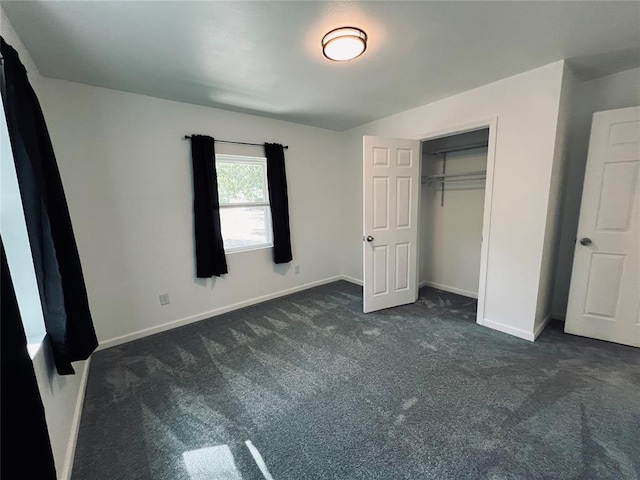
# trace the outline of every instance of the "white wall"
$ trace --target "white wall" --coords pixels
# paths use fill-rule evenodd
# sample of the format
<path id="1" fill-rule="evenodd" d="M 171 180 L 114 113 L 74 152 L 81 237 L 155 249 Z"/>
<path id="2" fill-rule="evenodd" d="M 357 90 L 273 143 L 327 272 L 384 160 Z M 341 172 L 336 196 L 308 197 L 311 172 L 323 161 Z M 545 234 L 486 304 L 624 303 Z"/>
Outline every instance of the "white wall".
<path id="1" fill-rule="evenodd" d="M 564 62 L 559 62 L 515 76 L 430 104 L 382 119 L 344 132 L 345 147 L 343 189 L 344 218 L 343 225 L 343 272 L 350 277 L 362 279 L 362 162 L 361 135 L 415 137 L 427 132 L 439 131 L 474 121 L 498 117 L 493 199 L 493 210 L 491 216 L 484 322 L 494 328 L 528 338 L 533 337 L 549 198 Z"/>
<path id="2" fill-rule="evenodd" d="M 564 318 L 566 311 L 575 244 L 584 176 L 587 157 L 590 132 L 593 113 L 603 111 L 640 105 L 640 67 L 590 81 L 578 84 L 574 104 L 571 113 L 572 129 L 568 148 L 569 152 L 566 179 L 563 186 L 564 194 L 561 235 L 552 310 L 555 317 Z"/>
<path id="3" fill-rule="evenodd" d="M 445 184 L 444 205 L 441 205 L 441 184 L 422 184 L 420 219 L 420 271 L 419 275 L 420 283 L 460 294 L 477 298 L 479 281 L 484 199 L 484 179 L 465 182 L 453 182 Z M 446 172 L 453 174 L 486 170 L 487 160 L 487 148 L 481 148 L 467 151 L 448 153 L 446 164 Z M 423 158 L 422 176 L 442 173 L 442 157 L 425 154 Z"/>
<path id="4" fill-rule="evenodd" d="M 207 317 L 236 305 L 332 279 L 339 275 L 340 245 L 336 234 L 340 224 L 340 164 L 338 133 L 259 117 L 45 78 L 43 84 L 43 107 L 56 151 L 76 236 L 98 337 L 102 345 L 111 345 L 182 323 Z M 229 274 L 214 280 L 195 279 L 190 144 L 182 138 L 191 133 L 208 134 L 220 139 L 248 142 L 278 142 L 289 146 L 286 155 L 292 243 L 294 261 L 289 265 L 274 266 L 270 249 L 228 255 Z M 261 155 L 264 149 L 216 144 L 217 153 Z M 158 294 L 170 294 L 171 304 L 160 307 Z M 300 265 L 301 274 L 295 275 L 293 265 Z"/>
<path id="5" fill-rule="evenodd" d="M 33 357 L 34 367 L 44 407 L 58 478 L 68 478 L 70 471 L 82 401 L 87 370 L 87 362 L 77 362 L 73 364 L 77 374 L 73 376 L 58 376 L 53 365 L 53 360 L 46 338 Z M 0 31 L 4 39 L 17 50 L 28 72 L 30 82 L 41 100 L 42 94 L 42 79 L 29 54 L 17 35 L 1 7 L 0 8 Z M 12 276 L 22 273 L 24 279 L 16 284 L 16 289 L 26 287 L 31 282 L 36 282 L 32 272 L 30 281 L 24 270 L 20 272 L 12 271 Z M 42 315 L 41 309 L 31 308 L 26 311 L 21 306 L 21 313 L 29 315 Z M 26 232 L 15 237 L 27 242 Z M 14 253 L 7 248 L 8 261 L 12 262 L 10 256 Z M 39 302 L 38 294 L 32 294 L 33 301 Z M 3 181 L 7 172 L 3 166 Z M 8 205 L 3 205 L 3 213 Z M 3 240 L 6 233 L 3 228 Z M 21 205 L 11 204 L 17 208 Z M 38 285 L 32 285 L 36 290 Z"/>
<path id="6" fill-rule="evenodd" d="M 569 66 L 565 63 L 565 70 L 563 75 L 558 116 L 558 121 L 550 186 L 541 270 L 535 325 L 535 331 L 540 333 L 552 315 L 552 304 L 556 275 L 556 269 L 560 252 L 562 206 L 567 178 L 569 159 L 570 136 L 575 123 L 572 116 L 578 82 Z"/>

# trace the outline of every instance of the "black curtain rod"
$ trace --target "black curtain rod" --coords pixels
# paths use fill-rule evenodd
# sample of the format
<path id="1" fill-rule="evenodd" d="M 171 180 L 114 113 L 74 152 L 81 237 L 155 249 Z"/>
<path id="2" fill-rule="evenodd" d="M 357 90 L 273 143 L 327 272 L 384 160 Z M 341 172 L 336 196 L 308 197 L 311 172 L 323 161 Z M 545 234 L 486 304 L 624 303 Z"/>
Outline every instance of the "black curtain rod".
<path id="1" fill-rule="evenodd" d="M 264 144 L 251 143 L 245 142 L 241 142 L 231 141 L 221 140 L 215 139 L 215 142 L 218 143 L 235 144 L 239 145 L 258 146 L 264 146 Z M 190 139 L 191 137 L 192 136 L 186 135 L 185 134 L 184 139 Z M 288 149 L 290 147 L 286 146 L 283 146 L 284 149 Z"/>

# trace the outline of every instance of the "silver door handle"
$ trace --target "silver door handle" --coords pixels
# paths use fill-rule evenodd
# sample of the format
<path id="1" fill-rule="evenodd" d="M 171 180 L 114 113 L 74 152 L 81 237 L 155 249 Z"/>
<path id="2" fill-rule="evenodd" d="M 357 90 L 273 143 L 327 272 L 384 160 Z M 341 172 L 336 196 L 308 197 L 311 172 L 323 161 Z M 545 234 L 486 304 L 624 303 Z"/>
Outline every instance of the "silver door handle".
<path id="1" fill-rule="evenodd" d="M 369 235 L 369 236 L 366 237 L 366 241 L 368 242 L 372 242 L 374 239 L 374 237 L 373 237 Z"/>
<path id="2" fill-rule="evenodd" d="M 580 239 L 580 244 L 584 246 L 588 246 L 592 244 L 592 240 L 590 238 L 584 237 Z"/>

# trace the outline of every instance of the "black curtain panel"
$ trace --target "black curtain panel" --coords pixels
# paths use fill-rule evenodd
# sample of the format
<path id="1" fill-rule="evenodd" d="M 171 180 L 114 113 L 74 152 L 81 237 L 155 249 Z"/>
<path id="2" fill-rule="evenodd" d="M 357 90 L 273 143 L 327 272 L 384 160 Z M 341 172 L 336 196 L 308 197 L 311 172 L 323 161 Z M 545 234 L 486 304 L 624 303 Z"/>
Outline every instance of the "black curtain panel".
<path id="1" fill-rule="evenodd" d="M 0 477 L 5 478 L 56 479 L 55 466 L 43 407 L 32 362 L 27 350 L 27 343 L 3 246 L 0 240 L 1 258 L 1 276 L 0 280 L 1 300 L 0 326 L 1 396 L 0 408 L 1 440 L 1 468 Z"/>
<path id="2" fill-rule="evenodd" d="M 1 53 L 3 58 L 2 79 L 2 96 L 25 216 L 26 223 L 43 310 L 46 331 L 50 342 L 57 371 L 62 375 L 75 373 L 70 362 L 87 359 L 98 344 L 91 316 L 84 279 L 63 187 L 52 145 L 38 99 L 29 82 L 26 71 L 14 49 L 1 38 Z"/>
<path id="3" fill-rule="evenodd" d="M 282 145 L 265 143 L 265 154 L 267 161 L 267 171 L 269 195 L 273 229 L 273 244 L 274 242 L 273 255 L 274 263 L 278 264 L 287 263 L 292 261 L 292 252 L 291 248 L 289 218 L 287 185 L 285 167 L 284 149 Z"/>
<path id="4" fill-rule="evenodd" d="M 194 195 L 194 219 L 196 262 L 196 273 L 198 278 L 206 278 L 214 276 L 219 276 L 228 272 L 222 237 L 219 207 L 219 200 L 217 184 L 217 174 L 215 164 L 215 141 L 213 137 L 198 135 L 191 135 L 191 141 Z"/>

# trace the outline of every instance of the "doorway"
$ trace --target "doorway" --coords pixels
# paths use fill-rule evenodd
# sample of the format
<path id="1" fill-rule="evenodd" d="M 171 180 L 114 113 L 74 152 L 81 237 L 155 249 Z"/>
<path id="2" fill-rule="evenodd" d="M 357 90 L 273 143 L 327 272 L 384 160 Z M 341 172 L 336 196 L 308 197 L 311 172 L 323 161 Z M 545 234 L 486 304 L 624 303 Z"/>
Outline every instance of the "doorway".
<path id="1" fill-rule="evenodd" d="M 469 132 L 452 135 L 422 142 L 422 171 L 419 228 L 419 287 L 427 286 L 472 298 L 478 298 L 481 257 L 482 237 L 489 129 L 485 128 Z"/>

